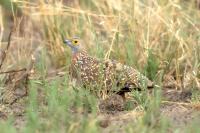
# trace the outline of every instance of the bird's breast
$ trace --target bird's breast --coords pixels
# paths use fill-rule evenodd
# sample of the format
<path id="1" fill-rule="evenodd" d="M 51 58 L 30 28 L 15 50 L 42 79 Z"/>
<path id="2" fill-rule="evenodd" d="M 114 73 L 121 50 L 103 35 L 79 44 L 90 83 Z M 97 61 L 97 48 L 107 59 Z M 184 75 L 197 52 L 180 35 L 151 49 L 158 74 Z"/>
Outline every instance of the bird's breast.
<path id="1" fill-rule="evenodd" d="M 73 53 L 72 59 L 72 63 L 75 64 L 77 63 L 78 59 L 78 54 L 76 52 L 74 55 Z"/>

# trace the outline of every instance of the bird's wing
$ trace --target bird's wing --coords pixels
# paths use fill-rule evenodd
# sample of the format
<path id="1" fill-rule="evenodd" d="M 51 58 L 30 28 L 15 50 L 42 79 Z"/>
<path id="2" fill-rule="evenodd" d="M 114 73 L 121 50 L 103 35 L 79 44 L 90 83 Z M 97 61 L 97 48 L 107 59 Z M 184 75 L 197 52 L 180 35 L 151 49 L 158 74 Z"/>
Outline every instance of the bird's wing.
<path id="1" fill-rule="evenodd" d="M 114 60 L 108 60 L 106 61 L 105 62 L 105 66 L 112 72 L 108 73 L 113 77 L 115 78 L 115 82 L 117 82 L 117 83 L 120 88 L 135 89 L 142 89 L 147 87 L 151 87 L 153 84 L 147 77 L 143 75 L 138 71 L 132 67 L 125 65 L 122 64 Z"/>

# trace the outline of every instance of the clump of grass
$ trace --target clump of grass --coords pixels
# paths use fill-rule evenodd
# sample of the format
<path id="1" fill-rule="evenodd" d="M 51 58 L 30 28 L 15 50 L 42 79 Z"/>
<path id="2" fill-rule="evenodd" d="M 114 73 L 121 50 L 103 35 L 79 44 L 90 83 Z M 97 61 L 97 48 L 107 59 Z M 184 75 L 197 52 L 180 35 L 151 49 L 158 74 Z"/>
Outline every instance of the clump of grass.
<path id="1" fill-rule="evenodd" d="M 78 132 L 82 131 L 87 132 L 89 127 L 91 131 L 98 131 L 98 127 L 96 124 L 96 118 L 95 118 L 97 110 L 97 105 L 95 96 L 91 94 L 83 89 L 81 89 L 78 91 L 73 90 L 68 84 L 62 85 L 63 81 L 67 83 L 69 81 L 66 81 L 67 77 L 64 79 L 56 79 L 50 83 L 45 82 L 43 81 L 44 85 L 38 85 L 38 81 L 34 82 L 33 80 L 31 83 L 30 90 L 29 101 L 26 114 L 27 118 L 26 126 L 20 130 L 24 132 L 46 132 L 50 131 L 59 132 L 63 131 L 64 132 Z M 45 94 L 42 99 L 42 94 Z M 42 87 L 43 89 L 39 88 Z"/>

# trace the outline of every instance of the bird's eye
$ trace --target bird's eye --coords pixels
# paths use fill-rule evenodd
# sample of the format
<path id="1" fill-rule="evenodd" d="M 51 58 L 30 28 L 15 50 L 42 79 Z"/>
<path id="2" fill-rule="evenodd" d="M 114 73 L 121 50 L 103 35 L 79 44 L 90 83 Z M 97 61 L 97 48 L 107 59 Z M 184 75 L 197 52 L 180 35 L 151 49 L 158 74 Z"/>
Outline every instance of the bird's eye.
<path id="1" fill-rule="evenodd" d="M 75 45 L 79 44 L 78 43 L 78 40 L 74 40 L 73 43 Z"/>

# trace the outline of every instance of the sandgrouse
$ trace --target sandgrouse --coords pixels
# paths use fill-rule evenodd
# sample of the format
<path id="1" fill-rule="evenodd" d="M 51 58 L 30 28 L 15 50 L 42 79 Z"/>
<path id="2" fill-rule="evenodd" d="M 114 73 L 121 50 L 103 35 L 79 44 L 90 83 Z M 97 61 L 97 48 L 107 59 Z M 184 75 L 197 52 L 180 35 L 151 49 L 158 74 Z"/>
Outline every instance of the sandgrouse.
<path id="1" fill-rule="evenodd" d="M 152 82 L 138 71 L 130 66 L 124 65 L 116 61 L 112 60 L 100 60 L 90 56 L 87 53 L 80 49 L 80 45 L 81 45 L 79 37 L 75 37 L 71 39 L 64 40 L 64 43 L 68 45 L 71 48 L 72 52 L 72 60 L 70 72 L 73 79 L 74 78 L 85 87 L 96 88 L 101 88 L 105 90 L 107 90 L 107 92 L 113 92 L 118 94 L 124 96 L 125 92 L 129 92 L 135 89 L 140 90 L 146 88 L 153 88 L 153 82 Z"/>

